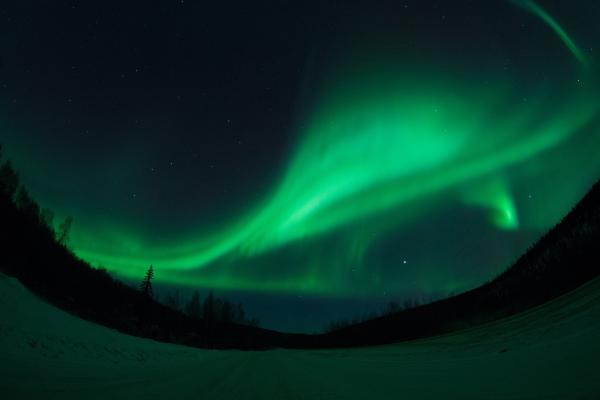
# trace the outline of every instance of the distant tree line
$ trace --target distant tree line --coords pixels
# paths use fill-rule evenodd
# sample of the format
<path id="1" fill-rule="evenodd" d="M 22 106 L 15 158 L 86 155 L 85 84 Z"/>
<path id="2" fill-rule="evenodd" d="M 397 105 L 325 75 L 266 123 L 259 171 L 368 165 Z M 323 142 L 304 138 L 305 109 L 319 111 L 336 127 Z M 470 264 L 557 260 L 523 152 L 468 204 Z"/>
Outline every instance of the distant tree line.
<path id="1" fill-rule="evenodd" d="M 260 326 L 260 321 L 256 318 L 248 318 L 241 302 L 235 303 L 224 298 L 220 298 L 214 295 L 213 291 L 209 291 L 202 301 L 199 290 L 194 290 L 191 296 L 186 300 L 181 297 L 179 290 L 175 290 L 167 293 L 163 301 L 164 304 L 173 309 L 181 311 L 192 318 L 202 319 L 208 321 L 218 321 L 253 326 Z"/>
<path id="2" fill-rule="evenodd" d="M 18 175 L 10 163 L 0 159 L 0 271 L 16 277 L 33 291 L 50 302 L 78 316 L 127 333 L 163 341 L 201 347 L 254 349 L 274 347 L 316 348 L 361 346 L 389 343 L 441 334 L 502 318 L 541 304 L 576 288 L 600 275 L 600 182 L 596 183 L 588 193 L 560 223 L 546 234 L 502 274 L 482 286 L 449 298 L 415 306 L 392 304 L 383 314 L 373 313 L 367 321 L 360 321 L 321 335 L 306 335 L 286 334 L 225 321 L 239 321 L 241 314 L 233 304 L 220 300 L 210 293 L 202 300 L 198 292 L 193 293 L 190 299 L 183 300 L 174 292 L 165 297 L 165 303 L 176 306 L 168 307 L 156 301 L 150 289 L 154 271 L 146 275 L 147 287 L 133 288 L 110 276 L 104 269 L 94 268 L 74 255 L 67 247 L 73 219 L 66 219 L 55 228 L 52 212 L 39 206 L 20 183 Z"/>
<path id="3" fill-rule="evenodd" d="M 447 333 L 504 318 L 542 304 L 566 293 L 594 279 L 600 279 L 600 252 L 597 247 L 600 242 L 600 182 L 599 180 L 568 214 L 561 221 L 534 244 L 507 269 L 489 282 L 466 292 L 416 307 L 408 308 L 363 320 L 332 324 L 326 333 L 314 342 L 323 347 L 344 347 L 374 345 L 410 340 Z"/>
<path id="4" fill-rule="evenodd" d="M 428 297 L 414 298 L 405 298 L 402 302 L 394 300 L 389 301 L 379 312 L 374 310 L 361 315 L 356 315 L 352 318 L 335 319 L 329 322 L 325 327 L 323 331 L 327 333 L 343 329 L 347 327 L 372 320 L 378 318 L 393 315 L 406 310 L 410 310 L 418 307 L 422 305 L 428 304 L 441 299 L 441 297 L 429 296 Z"/>
<path id="5" fill-rule="evenodd" d="M 215 322 L 232 323 L 258 327 L 261 324 L 257 318 L 247 318 L 242 302 L 234 303 L 224 298 L 220 298 L 215 296 L 212 290 L 208 292 L 205 298 L 201 300 L 200 292 L 195 289 L 189 299 L 183 300 L 179 290 L 172 290 L 167 293 L 162 300 L 161 303 L 173 310 L 183 313 L 189 317 L 195 319 L 200 319 L 206 322 Z M 153 298 L 154 296 L 152 285 L 152 280 L 154 276 L 154 268 L 151 264 L 140 284 L 140 291 L 145 298 Z"/>
<path id="6" fill-rule="evenodd" d="M 247 317 L 242 306 L 216 297 L 210 292 L 202 302 L 197 292 L 188 301 L 178 300 L 175 292 L 166 297 L 167 306 L 156 301 L 152 286 L 154 267 L 149 268 L 139 288 L 134 288 L 113 277 L 102 267 L 94 268 L 76 256 L 68 247 L 74 220 L 70 216 L 57 223 L 52 211 L 39 205 L 20 181 L 19 175 L 10 161 L 3 159 L 0 145 L 0 272 L 16 277 L 31 290 L 55 305 L 73 314 L 128 334 L 199 347 L 254 349 L 273 345 L 279 334 L 256 327 L 259 321 Z"/>
<path id="7" fill-rule="evenodd" d="M 24 185 L 20 183 L 20 179 L 18 174 L 9 160 L 2 162 L 2 147 L 0 144 L 0 185 L 0 194 L 7 200 L 14 203 L 17 209 L 33 223 L 46 230 L 61 245 L 67 246 L 73 221 L 73 217 L 67 216 L 55 229 L 54 222 L 54 215 L 53 211 L 47 208 L 42 208 L 32 197 Z"/>

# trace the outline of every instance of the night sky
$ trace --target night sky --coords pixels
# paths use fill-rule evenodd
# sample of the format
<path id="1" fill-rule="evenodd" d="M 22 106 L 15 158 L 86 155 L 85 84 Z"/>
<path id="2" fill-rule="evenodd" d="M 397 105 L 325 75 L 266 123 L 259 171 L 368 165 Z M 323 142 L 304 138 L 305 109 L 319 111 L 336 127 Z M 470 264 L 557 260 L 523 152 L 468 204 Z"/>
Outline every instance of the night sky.
<path id="1" fill-rule="evenodd" d="M 295 331 L 319 331 L 332 319 L 357 316 L 381 308 L 390 300 L 439 298 L 477 286 L 500 273 L 575 204 L 600 176 L 600 101 L 596 54 L 600 49 L 600 4 L 595 1 L 432 1 L 206 2 L 183 0 L 154 2 L 19 1 L 0 5 L 0 140 L 34 197 L 60 217 L 75 217 L 70 245 L 77 255 L 125 280 L 138 281 L 153 263 L 159 290 L 178 288 L 184 292 L 197 288 L 244 302 L 249 314 L 259 317 L 265 327 Z"/>

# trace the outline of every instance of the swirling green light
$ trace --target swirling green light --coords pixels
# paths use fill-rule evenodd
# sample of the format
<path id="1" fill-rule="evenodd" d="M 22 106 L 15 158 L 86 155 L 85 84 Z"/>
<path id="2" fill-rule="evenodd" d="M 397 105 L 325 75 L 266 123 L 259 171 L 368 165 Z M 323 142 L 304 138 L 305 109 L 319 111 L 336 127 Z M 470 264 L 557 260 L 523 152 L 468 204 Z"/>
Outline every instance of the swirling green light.
<path id="1" fill-rule="evenodd" d="M 568 34 L 552 16 L 538 4 L 531 0 L 510 0 L 515 4 L 532 13 L 545 22 L 556 34 L 581 64 L 586 67 L 589 65 L 587 58 L 581 51 Z"/>
<path id="2" fill-rule="evenodd" d="M 82 258 L 116 271 L 125 276 L 138 277 L 149 263 L 157 266 L 157 277 L 163 281 L 185 284 L 203 284 L 215 287 L 260 290 L 327 292 L 342 290 L 317 267 L 307 269 L 304 273 L 272 280 L 246 273 L 240 274 L 241 265 L 251 259 L 304 240 L 333 233 L 362 221 L 366 224 L 386 213 L 408 218 L 414 213 L 427 211 L 428 202 L 445 199 L 450 195 L 461 200 L 464 204 L 488 209 L 490 222 L 500 229 L 518 229 L 521 223 L 510 188 L 511 179 L 528 175 L 519 168 L 569 140 L 596 116 L 599 96 L 573 85 L 567 97 L 552 87 L 539 85 L 533 93 L 526 93 L 506 76 L 489 76 L 487 86 L 450 76 L 448 71 L 433 68 L 417 71 L 406 68 L 389 75 L 376 74 L 343 84 L 344 89 L 324 97 L 301 133 L 296 150 L 282 178 L 269 198 L 237 223 L 213 235 L 204 235 L 158 246 L 149 246 L 140 236 L 115 223 L 104 228 L 80 229 L 74 239 L 75 252 Z M 588 65 L 585 57 L 557 22 L 538 5 L 530 1 L 516 1 L 519 5 L 541 18 L 560 38 L 581 64 Z M 362 253 L 370 241 L 366 238 L 351 252 Z"/>

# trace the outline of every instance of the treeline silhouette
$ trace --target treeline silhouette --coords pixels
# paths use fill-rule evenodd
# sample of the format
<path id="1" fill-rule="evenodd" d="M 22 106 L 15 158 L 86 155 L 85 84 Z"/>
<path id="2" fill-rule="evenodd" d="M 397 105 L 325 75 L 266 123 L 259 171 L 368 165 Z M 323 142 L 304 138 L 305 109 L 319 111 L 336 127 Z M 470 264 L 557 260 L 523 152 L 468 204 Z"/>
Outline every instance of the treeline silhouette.
<path id="1" fill-rule="evenodd" d="M 162 300 L 155 295 L 153 290 L 152 281 L 154 277 L 154 269 L 151 264 L 140 284 L 140 291 L 144 298 L 156 300 L 173 310 L 181 312 L 191 318 L 239 324 L 258 327 L 261 324 L 257 318 L 247 318 L 246 313 L 241 302 L 234 303 L 225 298 L 220 298 L 214 295 L 213 290 L 209 291 L 206 297 L 201 301 L 200 293 L 197 288 L 187 301 L 181 298 L 179 290 L 169 291 Z"/>
<path id="2" fill-rule="evenodd" d="M 240 302 L 235 303 L 225 298 L 221 298 L 214 295 L 213 291 L 209 291 L 203 300 L 201 300 L 200 292 L 196 289 L 186 301 L 181 295 L 179 291 L 175 290 L 167 293 L 163 299 L 157 300 L 171 309 L 182 312 L 192 318 L 221 321 L 222 322 L 233 323 L 257 327 L 261 325 L 258 318 L 254 317 L 248 317 L 242 303 Z"/>
<path id="3" fill-rule="evenodd" d="M 546 234 L 509 268 L 490 282 L 468 292 L 420 306 L 389 308 L 384 315 L 357 323 L 350 322 L 331 326 L 328 333 L 313 335 L 281 333 L 238 323 L 247 321 L 234 305 L 209 293 L 201 302 L 198 291 L 184 302 L 175 291 L 166 295 L 161 305 L 150 292 L 152 276 L 146 275 L 148 290 L 132 288 L 113 278 L 104 269 L 95 269 L 76 257 L 67 247 L 72 219 L 63 220 L 55 231 L 51 211 L 40 207 L 19 182 L 18 174 L 6 160 L 0 167 L 0 270 L 16 277 L 33 291 L 50 302 L 76 315 L 129 334 L 198 347 L 256 349 L 273 347 L 318 348 L 359 346 L 389 343 L 446 333 L 508 316 L 551 300 L 597 277 L 600 271 L 600 182 L 595 184 L 588 193 L 560 223 Z"/>
<path id="4" fill-rule="evenodd" d="M 546 302 L 570 291 L 600 275 L 600 180 L 591 189 L 584 197 L 562 220 L 536 243 L 509 268 L 490 282 L 467 292 L 428 304 L 396 312 L 348 326 L 335 327 L 310 345 L 316 344 L 320 347 L 340 347 L 384 344 L 426 337 L 450 332 L 506 317 Z"/>
<path id="5" fill-rule="evenodd" d="M 428 296 L 427 298 L 406 298 L 402 301 L 391 300 L 379 311 L 373 310 L 362 315 L 356 315 L 350 319 L 349 318 L 335 319 L 331 321 L 324 327 L 323 332 L 328 333 L 343 329 L 350 326 L 355 325 L 371 320 L 390 315 L 393 315 L 401 311 L 412 309 L 423 305 L 431 303 L 440 299 L 439 297 Z"/>
<path id="6" fill-rule="evenodd" d="M 270 338 L 278 333 L 258 328 L 258 319 L 247 317 L 242 306 L 217 297 L 211 291 L 201 304 L 198 292 L 182 307 L 178 306 L 177 293 L 169 294 L 164 305 L 155 300 L 151 288 L 152 276 L 146 276 L 146 289 L 137 290 L 112 277 L 104 268 L 96 269 L 74 255 L 67 246 L 73 219 L 68 217 L 54 228 L 54 215 L 51 210 L 40 207 L 20 182 L 19 176 L 10 162 L 2 160 L 2 149 L 0 145 L 0 245 L 0 271 L 16 277 L 34 292 L 63 309 L 82 318 L 93 321 L 125 333 L 163 341 L 210 348 L 263 348 L 278 340 Z"/>

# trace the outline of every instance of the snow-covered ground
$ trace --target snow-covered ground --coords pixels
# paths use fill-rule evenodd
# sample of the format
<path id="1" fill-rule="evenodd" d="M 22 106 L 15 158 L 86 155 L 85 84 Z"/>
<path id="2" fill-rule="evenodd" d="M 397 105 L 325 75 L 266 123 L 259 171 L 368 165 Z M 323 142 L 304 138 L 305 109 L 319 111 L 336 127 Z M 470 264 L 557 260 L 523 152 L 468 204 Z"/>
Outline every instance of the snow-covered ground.
<path id="1" fill-rule="evenodd" d="M 556 399 L 600 399 L 600 278 L 550 303 L 514 317 L 458 333 L 396 345 L 356 349 L 303 351 L 279 350 L 255 352 L 198 350 L 131 337 L 79 319 L 43 302 L 13 279 L 0 274 L 0 398 L 5 399 L 285 399 L 511 399 L 533 398 Z"/>

